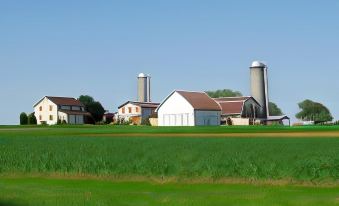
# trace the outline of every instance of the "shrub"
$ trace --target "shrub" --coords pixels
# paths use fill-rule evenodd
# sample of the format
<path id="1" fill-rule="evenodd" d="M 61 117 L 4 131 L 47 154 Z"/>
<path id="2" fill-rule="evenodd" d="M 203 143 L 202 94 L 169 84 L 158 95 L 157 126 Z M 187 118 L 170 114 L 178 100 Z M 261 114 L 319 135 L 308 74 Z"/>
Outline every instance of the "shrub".
<path id="1" fill-rule="evenodd" d="M 37 120 L 34 114 L 34 112 L 28 115 L 28 124 L 32 125 L 36 125 L 37 124 Z"/>
<path id="2" fill-rule="evenodd" d="M 22 112 L 20 115 L 20 125 L 27 125 L 28 123 L 28 117 L 26 113 Z"/>
<path id="3" fill-rule="evenodd" d="M 129 120 L 127 121 L 123 118 L 117 118 L 113 125 L 130 125 L 131 123 L 131 121 Z"/>
<path id="4" fill-rule="evenodd" d="M 150 126 L 151 126 L 151 124 L 149 118 L 150 117 L 145 117 L 147 118 L 142 118 L 141 123 L 141 125 Z"/>
<path id="5" fill-rule="evenodd" d="M 228 124 L 226 125 L 232 126 L 233 124 L 232 119 L 231 118 L 227 118 L 226 123 Z"/>
<path id="6" fill-rule="evenodd" d="M 64 120 L 58 119 L 57 122 L 58 125 L 67 124 L 66 120 Z"/>

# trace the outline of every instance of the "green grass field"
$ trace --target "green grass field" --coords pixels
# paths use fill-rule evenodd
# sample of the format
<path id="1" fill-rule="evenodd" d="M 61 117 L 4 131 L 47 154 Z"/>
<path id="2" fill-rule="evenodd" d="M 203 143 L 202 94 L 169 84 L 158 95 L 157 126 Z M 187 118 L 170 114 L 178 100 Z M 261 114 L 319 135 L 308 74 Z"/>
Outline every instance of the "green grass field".
<path id="1" fill-rule="evenodd" d="M 185 205 L 339 205 L 339 127 L 190 127 L 167 128 L 145 127 L 78 126 L 26 127 L 0 126 L 0 205 Z M 251 134 L 257 135 L 252 137 L 246 137 Z"/>
<path id="2" fill-rule="evenodd" d="M 124 182 L 96 180 L 83 180 L 47 178 L 1 178 L 0 185 L 0 205 L 13 206 L 25 206 L 30 205 L 34 206 L 57 205 L 84 205 L 88 206 L 109 205 L 128 205 L 132 206 L 139 205 L 171 205 L 175 206 L 186 205 L 198 206 L 203 205 L 213 206 L 220 205 L 257 205 L 266 206 L 279 205 L 313 206 L 339 205 L 339 188 L 289 186 L 291 185 L 284 186 L 245 184 L 205 184 L 166 183 L 134 182 Z"/>

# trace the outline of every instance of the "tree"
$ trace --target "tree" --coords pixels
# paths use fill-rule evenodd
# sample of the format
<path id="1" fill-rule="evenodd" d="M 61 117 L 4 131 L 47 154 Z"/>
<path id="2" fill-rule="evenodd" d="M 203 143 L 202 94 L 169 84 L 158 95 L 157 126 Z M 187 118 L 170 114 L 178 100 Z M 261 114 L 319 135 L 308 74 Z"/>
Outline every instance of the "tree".
<path id="1" fill-rule="evenodd" d="M 87 110 L 92 116 L 95 122 L 97 122 L 101 121 L 105 112 L 105 110 L 101 104 L 100 102 L 94 101 L 96 102 L 89 103 L 87 106 Z"/>
<path id="2" fill-rule="evenodd" d="M 89 121 L 88 123 L 93 123 L 101 121 L 105 112 L 105 110 L 101 104 L 100 102 L 94 100 L 94 98 L 88 95 L 82 95 L 77 99 L 85 105 L 85 110 L 89 112 L 90 113 L 92 117 L 94 122 Z"/>
<path id="3" fill-rule="evenodd" d="M 206 91 L 206 92 L 211 98 L 226 97 L 235 97 L 242 96 L 242 93 L 238 91 L 234 91 L 229 89 L 225 89 L 221 90 L 211 91 Z"/>
<path id="4" fill-rule="evenodd" d="M 94 98 L 88 95 L 82 95 L 77 99 L 85 105 L 85 106 L 91 103 L 95 102 Z"/>
<path id="5" fill-rule="evenodd" d="M 300 112 L 296 114 L 296 118 L 308 121 L 313 121 L 316 123 L 324 122 L 333 120 L 333 118 L 328 108 L 322 104 L 317 102 L 312 101 L 308 99 L 301 102 L 298 105 L 301 110 Z"/>
<path id="6" fill-rule="evenodd" d="M 27 125 L 28 123 L 28 117 L 26 113 L 22 112 L 20 115 L 20 125 Z"/>
<path id="7" fill-rule="evenodd" d="M 37 124 L 37 120 L 34 114 L 34 112 L 28 115 L 28 124 L 32 125 L 36 125 Z"/>
<path id="8" fill-rule="evenodd" d="M 269 102 L 269 115 L 274 116 L 278 116 L 283 115 L 283 113 L 281 109 L 277 106 L 278 105 L 272 102 Z"/>

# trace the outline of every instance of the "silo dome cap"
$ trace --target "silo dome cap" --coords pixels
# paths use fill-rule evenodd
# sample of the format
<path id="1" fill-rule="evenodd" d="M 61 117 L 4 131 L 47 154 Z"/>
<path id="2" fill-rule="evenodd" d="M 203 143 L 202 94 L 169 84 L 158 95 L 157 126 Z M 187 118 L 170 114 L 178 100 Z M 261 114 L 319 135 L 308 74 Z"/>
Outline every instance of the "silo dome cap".
<path id="1" fill-rule="evenodd" d="M 267 66 L 263 63 L 258 61 L 253 61 L 251 67 L 265 67 Z"/>
<path id="2" fill-rule="evenodd" d="M 148 76 L 143 73 L 141 73 L 137 76 L 140 78 L 143 78 Z"/>

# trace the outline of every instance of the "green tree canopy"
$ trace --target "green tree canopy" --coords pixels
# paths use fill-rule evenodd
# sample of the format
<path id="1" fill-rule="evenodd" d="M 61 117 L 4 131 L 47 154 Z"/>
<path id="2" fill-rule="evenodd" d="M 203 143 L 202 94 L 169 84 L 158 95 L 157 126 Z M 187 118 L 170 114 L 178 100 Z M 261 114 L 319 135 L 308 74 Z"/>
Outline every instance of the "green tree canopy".
<path id="1" fill-rule="evenodd" d="M 317 102 L 312 101 L 308 99 L 301 102 L 298 105 L 301 110 L 300 112 L 296 114 L 296 118 L 303 120 L 309 121 L 322 122 L 331 121 L 334 119 L 333 118 L 328 108 L 322 104 Z"/>
<path id="2" fill-rule="evenodd" d="M 28 118 L 28 124 L 32 125 L 36 125 L 37 124 L 37 120 L 34 114 L 34 112 L 32 113 L 30 113 L 27 118 Z"/>
<path id="3" fill-rule="evenodd" d="M 277 106 L 278 105 L 272 102 L 269 102 L 269 115 L 274 116 L 278 116 L 283 115 L 283 113 L 281 109 Z"/>
<path id="4" fill-rule="evenodd" d="M 95 123 L 101 121 L 105 112 L 105 110 L 101 104 L 100 102 L 94 100 L 94 98 L 88 95 L 82 95 L 77 99 L 85 105 L 85 110 L 89 112 L 91 115 Z"/>
<path id="5" fill-rule="evenodd" d="M 26 113 L 24 112 L 23 111 L 20 115 L 20 125 L 27 125 L 28 123 L 28 117 Z"/>
<path id="6" fill-rule="evenodd" d="M 85 106 L 91 103 L 95 102 L 94 98 L 88 95 L 82 95 L 77 99 L 85 105 Z"/>
<path id="7" fill-rule="evenodd" d="M 233 97 L 242 96 L 242 93 L 238 91 L 234 91 L 229 89 L 221 89 L 223 90 L 210 91 L 206 91 L 206 92 L 211 98 L 226 97 Z"/>

